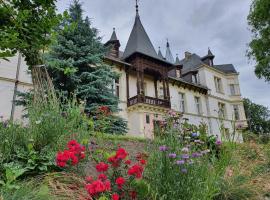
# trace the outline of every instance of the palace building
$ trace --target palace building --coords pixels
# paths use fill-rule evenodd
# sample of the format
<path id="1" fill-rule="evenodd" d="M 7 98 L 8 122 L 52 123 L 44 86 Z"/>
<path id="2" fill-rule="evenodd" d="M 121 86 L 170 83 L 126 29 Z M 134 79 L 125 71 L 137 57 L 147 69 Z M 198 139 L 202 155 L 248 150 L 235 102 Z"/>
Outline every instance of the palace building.
<path id="1" fill-rule="evenodd" d="M 129 134 L 148 138 L 152 138 L 154 135 L 155 122 L 162 120 L 167 112 L 171 109 L 183 115 L 183 118 L 192 124 L 198 125 L 202 123 L 207 124 L 209 134 L 221 136 L 221 129 L 230 135 L 232 132 L 240 133 L 243 128 L 247 127 L 247 123 L 240 91 L 239 82 L 238 78 L 239 74 L 232 64 L 216 64 L 214 61 L 215 55 L 208 49 L 207 55 L 201 56 L 194 53 L 185 52 L 184 58 L 180 60 L 178 56 L 174 59 L 167 40 L 166 53 L 164 56 L 160 50 L 156 51 L 142 24 L 138 11 L 138 6 L 136 6 L 136 14 L 135 21 L 126 46 L 124 52 L 120 51 L 120 44 L 114 28 L 111 39 L 104 44 L 110 47 L 110 51 L 105 59 L 108 64 L 114 66 L 121 75 L 119 79 L 114 82 L 114 92 L 119 96 L 121 112 L 118 114 L 128 121 Z"/>
<path id="2" fill-rule="evenodd" d="M 135 21 L 127 43 L 124 52 L 120 51 L 120 42 L 114 29 L 110 40 L 104 44 L 110 48 L 110 50 L 104 59 L 106 63 L 114 67 L 120 74 L 120 78 L 114 82 L 114 92 L 118 96 L 120 101 L 119 106 L 121 110 L 118 114 L 128 121 L 128 134 L 141 137 L 150 138 L 154 138 L 154 129 L 156 122 L 163 120 L 166 113 L 171 109 L 178 113 L 182 114 L 184 120 L 196 125 L 203 123 L 207 125 L 209 134 L 221 136 L 221 129 L 229 134 L 236 132 L 238 135 L 247 125 L 238 79 L 239 74 L 232 64 L 216 64 L 214 60 L 215 56 L 209 49 L 206 55 L 200 56 L 194 53 L 186 52 L 181 60 L 177 55 L 176 59 L 173 58 L 168 40 L 166 47 L 166 53 L 162 54 L 161 50 L 156 51 L 142 24 L 137 7 Z M 16 108 L 12 101 L 16 90 L 26 90 L 31 88 L 31 78 L 25 72 L 27 67 L 20 55 L 11 59 L 11 62 L 1 61 L 0 74 L 0 116 L 2 115 L 4 119 L 8 119 L 13 114 L 15 119 L 20 118 L 22 108 Z"/>

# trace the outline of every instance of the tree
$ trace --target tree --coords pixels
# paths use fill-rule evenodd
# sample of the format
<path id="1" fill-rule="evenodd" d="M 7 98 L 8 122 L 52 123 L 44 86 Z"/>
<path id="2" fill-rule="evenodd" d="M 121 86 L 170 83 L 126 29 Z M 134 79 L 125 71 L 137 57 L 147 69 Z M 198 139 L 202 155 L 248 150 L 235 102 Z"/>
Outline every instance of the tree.
<path id="1" fill-rule="evenodd" d="M 270 111 L 267 107 L 257 104 L 256 104 L 249 100 L 250 99 L 245 98 L 244 101 L 244 107 L 247 118 L 250 131 L 251 131 L 256 134 L 261 134 L 270 133 Z"/>
<path id="2" fill-rule="evenodd" d="M 253 0 L 248 17 L 248 24 L 250 25 L 252 33 L 253 33 L 253 38 L 249 45 L 248 55 L 250 59 L 252 58 L 256 60 L 255 73 L 256 74 L 258 78 L 264 78 L 268 83 L 270 80 L 270 11 L 270 1 L 268 0 Z"/>
<path id="3" fill-rule="evenodd" d="M 93 116 L 100 106 L 106 106 L 113 112 L 118 112 L 118 99 L 114 94 L 112 87 L 114 80 L 118 78 L 118 74 L 112 70 L 112 67 L 107 65 L 103 62 L 103 58 L 107 50 L 101 42 L 101 39 L 98 35 L 98 30 L 92 27 L 88 17 L 83 18 L 83 11 L 78 0 L 74 0 L 68 9 L 69 18 L 64 19 L 61 24 L 57 29 L 58 34 L 56 37 L 55 43 L 51 46 L 48 53 L 45 58 L 48 71 L 53 81 L 55 88 L 68 98 L 73 98 L 74 94 L 79 101 L 85 101 L 85 111 Z M 125 122 L 121 119 L 123 123 Z"/>
<path id="4" fill-rule="evenodd" d="M 42 61 L 41 50 L 44 50 L 49 45 L 51 41 L 51 37 L 50 37 L 54 27 L 57 25 L 61 16 L 60 14 L 56 14 L 56 6 L 55 4 L 56 0 L 0 0 L 0 58 L 6 59 L 12 56 L 18 52 L 22 53 L 30 69 L 35 65 L 43 64 Z"/>

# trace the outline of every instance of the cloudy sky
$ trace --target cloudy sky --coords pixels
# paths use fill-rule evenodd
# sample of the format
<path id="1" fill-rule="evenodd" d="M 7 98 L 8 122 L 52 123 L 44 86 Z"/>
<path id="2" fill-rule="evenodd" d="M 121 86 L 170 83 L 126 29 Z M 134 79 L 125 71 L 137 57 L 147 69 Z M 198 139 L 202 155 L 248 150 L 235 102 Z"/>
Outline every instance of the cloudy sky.
<path id="1" fill-rule="evenodd" d="M 181 59 L 184 55 L 185 50 L 202 56 L 206 54 L 208 46 L 215 55 L 215 64 L 221 64 L 232 63 L 240 73 L 240 84 L 242 96 L 249 98 L 255 102 L 270 107 L 270 85 L 261 80 L 257 79 L 254 73 L 254 64 L 251 63 L 246 56 L 247 44 L 251 39 L 251 35 L 248 27 L 246 18 L 248 14 L 251 0 L 139 0 L 139 11 L 142 22 L 152 42 L 156 49 L 160 46 L 164 55 L 166 42 L 168 37 L 174 57 L 177 53 Z M 122 51 L 126 44 L 134 22 L 135 12 L 135 0 L 80 0 L 83 4 L 84 14 L 90 17 L 94 26 L 99 29 L 104 42 L 110 38 L 114 26 L 116 29 L 117 35 L 121 43 Z M 60 12 L 68 8 L 71 0 L 59 0 L 57 5 Z"/>

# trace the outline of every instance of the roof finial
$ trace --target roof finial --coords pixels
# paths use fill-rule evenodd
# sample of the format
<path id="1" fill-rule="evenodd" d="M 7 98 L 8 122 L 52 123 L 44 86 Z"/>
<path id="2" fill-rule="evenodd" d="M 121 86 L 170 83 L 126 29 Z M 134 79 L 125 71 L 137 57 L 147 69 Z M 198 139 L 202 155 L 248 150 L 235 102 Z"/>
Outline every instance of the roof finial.
<path id="1" fill-rule="evenodd" d="M 167 42 L 167 45 L 165 46 L 169 47 L 169 42 L 168 38 L 166 38 Z"/>
<path id="2" fill-rule="evenodd" d="M 136 0 L 136 14 L 138 14 L 138 0 Z"/>
<path id="3" fill-rule="evenodd" d="M 113 27 L 113 31 L 115 31 L 115 27 Z"/>

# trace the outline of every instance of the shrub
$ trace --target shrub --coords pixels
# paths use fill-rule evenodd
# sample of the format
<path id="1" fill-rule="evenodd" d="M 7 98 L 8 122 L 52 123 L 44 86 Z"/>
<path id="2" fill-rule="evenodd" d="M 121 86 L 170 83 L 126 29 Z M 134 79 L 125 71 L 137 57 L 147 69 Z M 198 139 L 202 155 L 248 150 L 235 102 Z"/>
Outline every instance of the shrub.
<path id="1" fill-rule="evenodd" d="M 23 178 L 29 175 L 35 175 L 56 170 L 55 160 L 55 155 L 58 149 L 64 147 L 66 142 L 72 138 L 78 139 L 87 143 L 91 130 L 89 130 L 88 121 L 87 117 L 80 111 L 83 109 L 74 102 L 69 102 L 64 108 L 59 105 L 58 101 L 47 99 L 49 100 L 39 102 L 33 101 L 27 106 L 28 117 L 26 125 L 17 123 L 12 123 L 0 124 L 0 133 L 1 141 L 5 141 L 0 143 L 0 177 L 5 183 L 7 179 L 4 175 L 7 169 L 3 166 L 8 166 L 11 164 L 17 166 L 23 170 L 23 174 L 16 178 Z"/>

